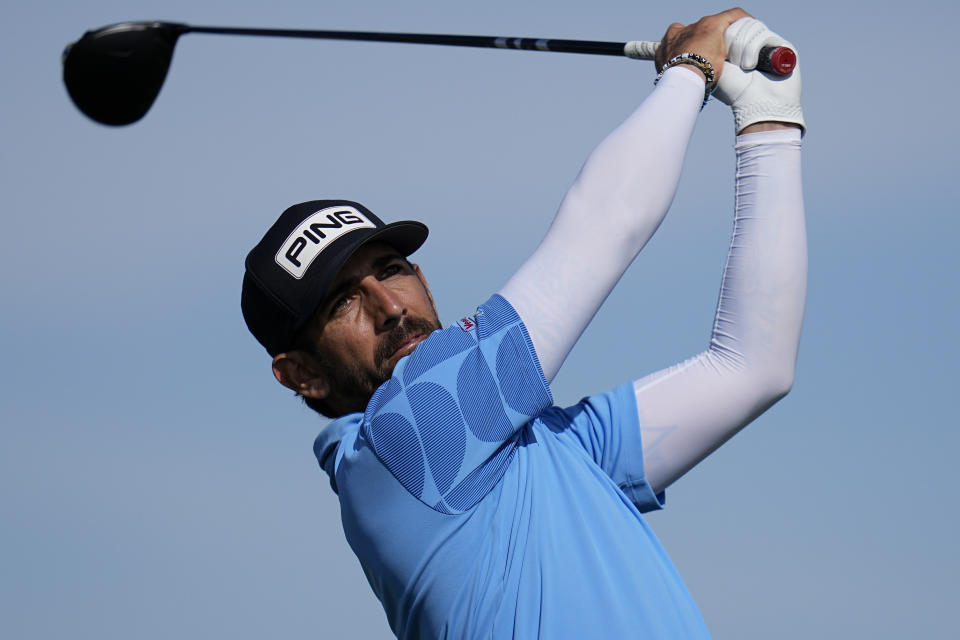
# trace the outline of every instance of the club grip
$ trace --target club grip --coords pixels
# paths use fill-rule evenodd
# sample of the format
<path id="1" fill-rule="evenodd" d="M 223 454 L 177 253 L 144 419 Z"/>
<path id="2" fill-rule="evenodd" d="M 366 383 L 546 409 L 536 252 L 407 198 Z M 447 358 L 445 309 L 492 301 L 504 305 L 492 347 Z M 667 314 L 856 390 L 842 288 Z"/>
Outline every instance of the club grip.
<path id="1" fill-rule="evenodd" d="M 796 54 L 793 50 L 785 46 L 767 46 L 760 49 L 757 69 L 767 73 L 782 76 L 789 75 L 795 67 L 797 59 Z M 653 41 L 632 41 L 624 43 L 622 52 L 627 58 L 653 60 L 660 43 Z"/>
<path id="2" fill-rule="evenodd" d="M 788 47 L 782 46 L 768 46 L 762 48 L 759 53 L 759 57 L 757 67 L 758 70 L 776 75 L 784 76 L 790 74 L 796 66 L 796 55 L 794 51 Z"/>

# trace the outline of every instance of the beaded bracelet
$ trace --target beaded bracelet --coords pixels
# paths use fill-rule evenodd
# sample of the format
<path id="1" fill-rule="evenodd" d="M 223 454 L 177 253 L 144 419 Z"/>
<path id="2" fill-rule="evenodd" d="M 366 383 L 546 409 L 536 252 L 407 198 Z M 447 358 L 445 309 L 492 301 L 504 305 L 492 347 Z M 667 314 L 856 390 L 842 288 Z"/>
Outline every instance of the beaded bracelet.
<path id="1" fill-rule="evenodd" d="M 663 65 L 654 81 L 655 85 L 659 82 L 666 70 L 672 67 L 683 64 L 694 66 L 702 72 L 706 80 L 704 98 L 701 109 L 705 106 L 716 87 L 715 71 L 711 63 L 705 58 L 696 53 L 684 52 L 670 59 Z"/>

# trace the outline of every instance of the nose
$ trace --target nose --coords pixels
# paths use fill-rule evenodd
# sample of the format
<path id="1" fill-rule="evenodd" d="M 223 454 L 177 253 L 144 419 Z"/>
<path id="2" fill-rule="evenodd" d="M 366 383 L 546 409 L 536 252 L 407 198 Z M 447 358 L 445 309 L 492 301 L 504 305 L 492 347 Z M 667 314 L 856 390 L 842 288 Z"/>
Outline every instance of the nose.
<path id="1" fill-rule="evenodd" d="M 407 311 L 405 303 L 397 293 L 376 278 L 370 277 L 365 284 L 367 291 L 366 299 L 368 306 L 368 311 L 373 319 L 375 326 L 378 331 L 389 329 L 400 321 Z"/>

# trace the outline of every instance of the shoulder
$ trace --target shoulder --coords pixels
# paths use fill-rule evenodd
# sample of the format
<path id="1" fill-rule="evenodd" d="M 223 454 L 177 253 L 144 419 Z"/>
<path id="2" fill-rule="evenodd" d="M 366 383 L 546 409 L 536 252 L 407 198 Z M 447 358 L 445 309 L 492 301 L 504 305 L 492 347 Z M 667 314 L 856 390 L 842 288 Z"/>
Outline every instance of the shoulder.
<path id="1" fill-rule="evenodd" d="M 371 399 L 364 415 L 364 425 L 368 426 L 380 413 L 397 411 L 405 413 L 421 408 L 427 409 L 447 395 L 458 405 L 499 402 L 499 395 L 513 410 L 531 417 L 551 404 L 552 399 L 527 331 L 513 307 L 502 296 L 494 295 L 471 316 L 466 316 L 447 328 L 436 331 L 420 344 L 412 354 L 398 363 L 390 380 L 380 387 Z"/>
<path id="2" fill-rule="evenodd" d="M 551 405 L 552 397 L 523 324 L 511 305 L 496 294 L 473 315 L 434 333 L 418 345 L 414 353 L 399 362 L 390 379 L 376 391 L 363 415 L 359 438 L 407 490 L 430 507 L 448 511 L 463 511 L 471 506 L 497 483 L 510 460 L 520 428 Z"/>

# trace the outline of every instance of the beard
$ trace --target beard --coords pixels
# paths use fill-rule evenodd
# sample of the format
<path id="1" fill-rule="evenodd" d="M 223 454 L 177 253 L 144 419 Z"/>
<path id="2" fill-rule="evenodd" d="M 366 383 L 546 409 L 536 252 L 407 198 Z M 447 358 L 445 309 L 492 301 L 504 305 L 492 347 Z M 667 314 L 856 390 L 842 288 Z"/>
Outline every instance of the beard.
<path id="1" fill-rule="evenodd" d="M 398 348 L 417 334 L 428 335 L 442 326 L 435 314 L 432 319 L 407 317 L 399 323 L 389 332 L 382 336 L 374 351 L 374 368 L 361 367 L 356 361 L 340 362 L 333 362 L 331 358 L 321 357 L 318 365 L 330 386 L 330 392 L 326 401 L 337 415 L 365 410 L 367 404 L 376 390 L 392 376 L 396 362 L 391 362 L 392 357 Z"/>

